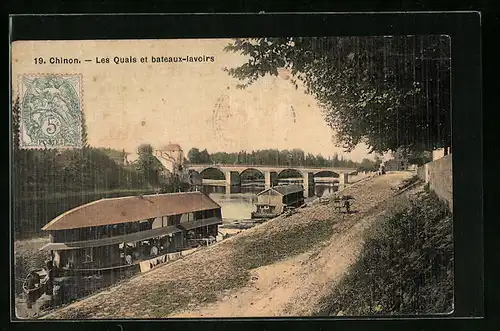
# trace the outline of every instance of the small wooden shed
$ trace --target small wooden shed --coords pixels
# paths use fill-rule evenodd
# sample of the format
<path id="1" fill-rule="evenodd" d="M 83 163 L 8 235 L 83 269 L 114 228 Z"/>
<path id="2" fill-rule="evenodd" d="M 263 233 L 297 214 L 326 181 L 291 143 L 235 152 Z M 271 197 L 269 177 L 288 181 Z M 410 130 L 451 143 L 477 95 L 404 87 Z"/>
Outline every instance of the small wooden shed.
<path id="1" fill-rule="evenodd" d="M 304 189 L 302 185 L 292 184 L 294 185 L 285 185 L 275 186 L 264 190 L 257 194 L 257 202 L 255 203 L 256 209 L 252 214 L 252 218 L 270 218 L 275 217 L 281 214 L 286 206 L 299 207 L 304 204 Z"/>

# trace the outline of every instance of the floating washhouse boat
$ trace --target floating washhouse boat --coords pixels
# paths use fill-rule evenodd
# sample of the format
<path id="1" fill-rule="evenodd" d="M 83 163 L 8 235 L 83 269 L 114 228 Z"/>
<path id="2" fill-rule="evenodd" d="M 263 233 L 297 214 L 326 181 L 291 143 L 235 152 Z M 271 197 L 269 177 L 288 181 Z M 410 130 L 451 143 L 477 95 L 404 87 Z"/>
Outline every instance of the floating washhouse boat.
<path id="1" fill-rule="evenodd" d="M 129 269 L 137 271 L 146 271 L 154 266 L 179 257 L 182 250 L 192 247 L 193 242 L 198 245 L 205 239 L 211 243 L 217 237 L 218 227 L 222 222 L 221 207 L 206 195 L 200 192 L 185 192 L 183 193 L 161 194 L 103 199 L 91 202 L 68 211 L 57 217 L 41 229 L 49 233 L 50 242 L 40 250 L 50 251 L 52 258 L 45 267 L 45 271 L 35 271 L 30 274 L 23 285 L 29 307 L 43 294 L 58 296 L 56 289 L 61 289 L 70 277 L 70 284 L 74 284 L 85 277 Z M 37 282 L 37 275 L 46 277 Z"/>
<path id="2" fill-rule="evenodd" d="M 291 185 L 281 185 L 268 188 L 257 194 L 256 210 L 250 214 L 252 218 L 272 218 L 282 214 L 287 207 L 299 207 L 304 204 L 304 189 L 302 185 L 293 184 Z"/>

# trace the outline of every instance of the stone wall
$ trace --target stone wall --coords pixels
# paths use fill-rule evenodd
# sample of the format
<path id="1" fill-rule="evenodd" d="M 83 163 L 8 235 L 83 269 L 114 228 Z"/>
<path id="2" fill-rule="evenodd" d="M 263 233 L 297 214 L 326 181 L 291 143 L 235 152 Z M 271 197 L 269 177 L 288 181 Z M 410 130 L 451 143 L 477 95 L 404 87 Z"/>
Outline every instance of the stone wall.
<path id="1" fill-rule="evenodd" d="M 452 161 L 452 154 L 443 157 L 432 162 L 427 163 L 417 168 L 417 175 L 428 184 L 429 182 L 429 187 L 442 199 L 448 202 L 451 210 L 453 206 Z"/>

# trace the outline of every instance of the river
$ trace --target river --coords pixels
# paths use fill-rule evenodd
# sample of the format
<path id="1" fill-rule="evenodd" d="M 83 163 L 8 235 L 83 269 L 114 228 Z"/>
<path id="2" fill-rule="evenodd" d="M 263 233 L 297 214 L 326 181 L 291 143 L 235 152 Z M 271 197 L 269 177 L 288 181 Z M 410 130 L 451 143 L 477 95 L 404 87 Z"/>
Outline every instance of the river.
<path id="1" fill-rule="evenodd" d="M 228 194 L 225 193 L 225 187 L 210 185 L 203 185 L 201 191 L 207 194 L 217 203 L 221 206 L 223 222 L 228 223 L 235 221 L 235 220 L 250 219 L 251 212 L 254 210 L 254 203 L 256 200 L 256 194 L 264 189 L 263 183 L 255 183 L 251 184 L 247 184 L 243 187 L 241 187 L 241 192 Z M 306 202 L 313 200 L 315 198 L 335 192 L 338 188 L 334 183 L 314 183 L 314 197 L 306 198 Z"/>

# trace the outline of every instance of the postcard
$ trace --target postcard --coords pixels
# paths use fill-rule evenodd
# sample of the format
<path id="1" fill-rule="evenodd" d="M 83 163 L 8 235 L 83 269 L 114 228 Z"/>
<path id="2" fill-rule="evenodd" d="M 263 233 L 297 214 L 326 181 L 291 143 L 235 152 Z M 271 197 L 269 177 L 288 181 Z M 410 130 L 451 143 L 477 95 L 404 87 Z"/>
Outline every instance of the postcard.
<path id="1" fill-rule="evenodd" d="M 12 130 L 13 230 L 16 316 L 21 319 L 148 319 L 230 317 L 385 316 L 448 314 L 454 307 L 452 148 L 451 143 L 451 39 L 445 35 L 406 35 L 402 36 L 289 37 L 222 39 L 186 39 L 15 41 L 12 45 Z"/>

